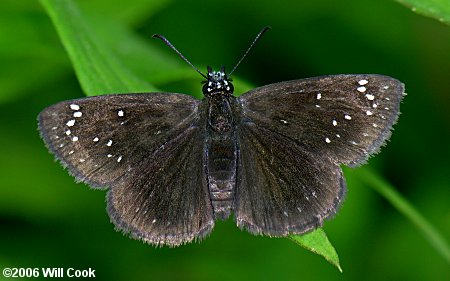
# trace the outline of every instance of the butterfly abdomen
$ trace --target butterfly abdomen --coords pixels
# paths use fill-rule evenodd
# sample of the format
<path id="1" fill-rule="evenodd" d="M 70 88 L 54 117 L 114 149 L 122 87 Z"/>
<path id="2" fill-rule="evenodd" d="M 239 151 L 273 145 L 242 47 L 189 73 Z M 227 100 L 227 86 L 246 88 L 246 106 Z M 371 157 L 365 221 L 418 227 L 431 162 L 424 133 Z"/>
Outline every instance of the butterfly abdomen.
<path id="1" fill-rule="evenodd" d="M 233 97 L 217 97 L 209 100 L 208 105 L 208 109 L 209 120 L 206 131 L 208 135 L 206 145 L 206 170 L 211 201 L 214 210 L 215 218 L 222 219 L 228 218 L 233 208 L 235 186 L 236 180 L 237 154 L 237 146 L 235 132 L 235 125 L 231 113 L 230 102 L 234 102 Z"/>

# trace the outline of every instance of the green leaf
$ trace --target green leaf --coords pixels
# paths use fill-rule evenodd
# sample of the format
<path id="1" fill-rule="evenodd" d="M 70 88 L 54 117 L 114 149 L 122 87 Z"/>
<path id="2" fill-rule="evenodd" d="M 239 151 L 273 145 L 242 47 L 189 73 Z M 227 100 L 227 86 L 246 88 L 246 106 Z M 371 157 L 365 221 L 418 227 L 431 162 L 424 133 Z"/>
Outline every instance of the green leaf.
<path id="1" fill-rule="evenodd" d="M 134 75 L 114 53 L 100 40 L 98 36 L 90 25 L 87 19 L 72 1 L 46 0 L 41 0 L 56 28 L 63 44 L 66 49 L 73 64 L 78 78 L 84 91 L 88 95 L 95 95 L 109 93 L 143 92 L 148 91 L 155 90 L 155 87 Z"/>
<path id="2" fill-rule="evenodd" d="M 360 180 L 364 182 L 375 190 L 391 203 L 395 208 L 415 225 L 421 233 L 442 257 L 450 264 L 450 247 L 438 230 L 424 217 L 399 193 L 395 189 L 395 188 L 388 183 L 374 172 L 368 168 L 362 168 L 356 173 Z"/>
<path id="3" fill-rule="evenodd" d="M 128 0 L 125 4 L 123 0 L 109 0 L 106 6 L 103 0 L 98 1 L 92 0 L 88 1 L 80 1 L 79 4 L 81 8 L 88 10 L 97 11 L 101 10 L 102 15 L 106 15 L 115 21 L 125 22 L 134 26 L 148 18 L 165 7 L 174 0 L 154 0 L 150 1 L 146 0 L 133 0 L 131 4 Z"/>
<path id="4" fill-rule="evenodd" d="M 333 265 L 342 273 L 342 269 L 339 262 L 339 258 L 335 249 L 328 239 L 323 229 L 317 229 L 312 232 L 302 235 L 293 235 L 289 237 L 294 242 L 312 252 L 322 256 L 329 262 Z"/>
<path id="5" fill-rule="evenodd" d="M 412 11 L 438 20 L 438 21 L 443 22 L 450 25 L 450 0 L 396 0 L 406 6 L 411 8 Z"/>

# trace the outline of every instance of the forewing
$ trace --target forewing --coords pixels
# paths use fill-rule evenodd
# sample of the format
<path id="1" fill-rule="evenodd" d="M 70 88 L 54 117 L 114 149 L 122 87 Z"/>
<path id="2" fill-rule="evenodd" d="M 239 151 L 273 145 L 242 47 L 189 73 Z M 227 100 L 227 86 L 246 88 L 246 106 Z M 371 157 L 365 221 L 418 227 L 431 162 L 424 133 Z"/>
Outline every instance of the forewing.
<path id="1" fill-rule="evenodd" d="M 334 75 L 284 82 L 269 85 L 255 89 L 243 95 L 238 99 L 242 107 L 243 121 L 248 120 L 272 132 L 278 133 L 291 139 L 300 144 L 307 150 L 316 154 L 332 158 L 335 162 L 353 166 L 357 166 L 363 163 L 372 154 L 378 151 L 380 147 L 389 138 L 392 127 L 399 115 L 399 107 L 404 91 L 404 85 L 397 80 L 387 76 L 377 75 Z"/>
<path id="2" fill-rule="evenodd" d="M 238 168 L 238 180 L 236 192 L 235 211 L 237 225 L 255 234 L 263 234 L 271 236 L 285 236 L 289 234 L 300 234 L 320 226 L 324 220 L 336 212 L 345 193 L 345 183 L 341 170 L 338 165 L 328 158 L 321 158 L 305 149 L 288 137 L 275 133 L 264 127 L 260 127 L 253 122 L 245 122 L 238 125 L 238 138 L 240 146 Z"/>
<path id="3" fill-rule="evenodd" d="M 63 165 L 79 180 L 96 187 L 111 187 L 108 196 L 108 213 L 117 227 L 132 236 L 153 244 L 174 246 L 205 236 L 214 226 L 213 214 L 206 183 L 206 178 L 203 167 L 204 123 L 198 112 L 199 101 L 185 95 L 153 93 L 151 94 L 116 95 L 101 96 L 62 102 L 45 109 L 39 116 L 39 128 L 42 137 L 50 150 Z"/>
<path id="4" fill-rule="evenodd" d="M 143 160 L 150 156 L 157 149 L 166 142 L 175 137 L 195 123 L 198 116 L 198 101 L 188 95 L 153 93 L 151 94 L 108 95 L 85 98 L 61 102 L 47 108 L 39 114 L 39 128 L 41 135 L 49 149 L 63 165 L 79 180 L 87 183 L 94 187 L 106 187 L 122 176 L 132 167 L 139 167 Z"/>

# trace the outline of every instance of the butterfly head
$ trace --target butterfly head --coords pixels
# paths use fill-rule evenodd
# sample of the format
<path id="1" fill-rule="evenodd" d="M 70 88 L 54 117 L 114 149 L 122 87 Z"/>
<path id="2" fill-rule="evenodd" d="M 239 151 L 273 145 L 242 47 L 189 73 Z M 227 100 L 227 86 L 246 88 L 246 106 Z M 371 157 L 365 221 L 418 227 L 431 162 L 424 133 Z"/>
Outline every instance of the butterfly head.
<path id="1" fill-rule="evenodd" d="M 204 84 L 202 91 L 205 96 L 209 97 L 217 95 L 233 95 L 234 88 L 231 82 L 232 80 L 226 76 L 225 70 L 223 66 L 221 67 L 220 71 L 213 71 L 209 65 L 207 68 L 208 73 L 207 74 L 207 80 L 203 82 Z"/>

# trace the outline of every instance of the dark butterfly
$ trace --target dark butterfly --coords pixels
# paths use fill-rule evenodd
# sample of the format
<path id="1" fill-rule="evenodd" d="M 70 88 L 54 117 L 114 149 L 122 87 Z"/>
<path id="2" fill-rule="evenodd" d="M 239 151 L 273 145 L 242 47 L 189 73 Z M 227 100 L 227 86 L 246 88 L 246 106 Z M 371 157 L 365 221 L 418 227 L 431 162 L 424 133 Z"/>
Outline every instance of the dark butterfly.
<path id="1" fill-rule="evenodd" d="M 404 91 L 404 85 L 396 79 L 380 75 L 344 75 L 326 76 L 271 84 L 250 91 L 237 98 L 233 96 L 233 86 L 223 67 L 218 73 L 209 68 L 203 88 L 204 100 L 198 100 L 184 94 L 166 93 L 107 95 L 61 102 L 45 109 L 38 117 L 40 133 L 49 149 L 78 180 L 97 188 L 109 188 L 107 198 L 109 215 L 117 228 L 136 238 L 152 244 L 175 246 L 202 238 L 211 232 L 216 219 L 225 219 L 233 212 L 238 226 L 254 234 L 281 236 L 304 233 L 321 226 L 324 220 L 334 215 L 343 199 L 346 188 L 340 164 L 355 167 L 362 164 L 386 142 L 399 115 L 399 107 Z M 258 39 L 268 29 L 262 29 L 245 55 Z M 163 36 L 157 36 L 178 53 L 179 53 Z"/>

